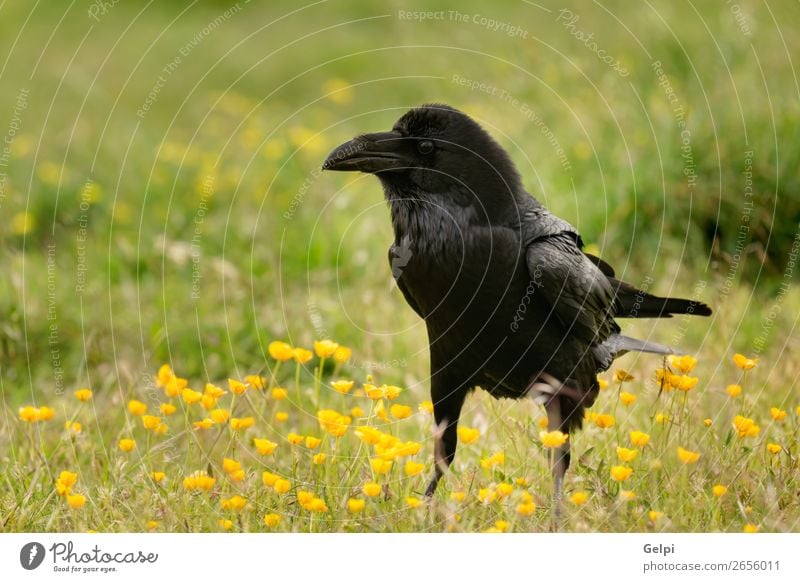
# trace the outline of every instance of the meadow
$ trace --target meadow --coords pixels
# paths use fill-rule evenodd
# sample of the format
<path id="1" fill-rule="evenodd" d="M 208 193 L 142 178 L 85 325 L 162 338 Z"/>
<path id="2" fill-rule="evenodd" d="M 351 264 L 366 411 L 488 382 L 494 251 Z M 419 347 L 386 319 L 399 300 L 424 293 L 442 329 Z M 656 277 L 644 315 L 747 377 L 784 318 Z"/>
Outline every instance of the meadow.
<path id="1" fill-rule="evenodd" d="M 798 459 L 797 265 L 800 215 L 800 106 L 792 54 L 798 54 L 797 7 L 744 2 L 716 7 L 664 2 L 632 8 L 622 2 L 486 6 L 480 2 L 371 5 L 339 1 L 308 4 L 199 2 L 156 6 L 87 2 L 49 9 L 11 1 L 0 6 L 0 75 L 5 89 L 0 96 L 0 255 L 5 276 L 0 279 L 0 531 L 547 531 L 552 527 L 551 487 L 543 410 L 531 402 L 496 401 L 478 390 L 466 404 L 458 459 L 431 502 L 420 495 L 433 468 L 426 332 L 395 286 L 385 252 L 393 238 L 380 187 L 372 177 L 322 174 L 320 164 L 331 148 L 359 133 L 387 129 L 404 110 L 430 100 L 449 103 L 471 113 L 512 153 L 532 194 L 580 229 L 585 240 L 627 280 L 652 292 L 698 298 L 715 308 L 713 317 L 624 322 L 625 332 L 669 344 L 697 360 L 627 355 L 602 377 L 607 384 L 573 442 L 574 464 L 567 477 L 562 528 L 567 531 L 796 531 L 800 518 Z"/>

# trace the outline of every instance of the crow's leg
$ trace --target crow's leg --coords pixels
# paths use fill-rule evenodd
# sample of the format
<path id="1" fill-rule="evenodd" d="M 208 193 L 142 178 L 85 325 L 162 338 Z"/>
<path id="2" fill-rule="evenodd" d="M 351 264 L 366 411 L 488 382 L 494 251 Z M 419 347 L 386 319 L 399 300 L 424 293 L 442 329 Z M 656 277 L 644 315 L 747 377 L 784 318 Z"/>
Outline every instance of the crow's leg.
<path id="1" fill-rule="evenodd" d="M 457 446 L 457 427 L 461 410 L 468 388 L 468 384 L 457 381 L 443 370 L 439 369 L 438 373 L 432 371 L 431 392 L 434 410 L 434 455 L 435 465 L 434 474 L 426 490 L 426 496 L 432 496 L 437 488 L 438 483 L 454 458 Z M 432 369 L 437 361 L 432 352 Z"/>
<path id="2" fill-rule="evenodd" d="M 569 465 L 570 457 L 570 445 L 568 440 L 565 444 L 553 450 L 552 463 L 551 468 L 554 482 L 553 495 L 553 523 L 554 529 L 558 529 L 561 519 L 561 506 L 564 476 Z M 558 430 L 564 431 L 564 426 L 567 424 L 562 415 L 560 398 L 557 396 L 553 396 L 546 402 L 545 406 L 548 418 L 549 431 Z"/>

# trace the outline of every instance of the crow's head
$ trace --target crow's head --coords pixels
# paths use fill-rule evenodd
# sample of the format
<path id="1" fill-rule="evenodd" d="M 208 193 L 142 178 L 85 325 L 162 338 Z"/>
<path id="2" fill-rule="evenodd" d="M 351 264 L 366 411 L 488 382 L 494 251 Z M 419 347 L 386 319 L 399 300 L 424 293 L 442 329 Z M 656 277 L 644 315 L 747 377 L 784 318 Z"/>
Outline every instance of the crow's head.
<path id="1" fill-rule="evenodd" d="M 324 163 L 323 169 L 338 171 L 358 171 L 376 174 L 389 192 L 399 192 L 406 197 L 416 193 L 440 198 L 444 204 L 448 198 L 457 198 L 462 203 L 469 201 L 491 206 L 512 200 L 522 189 L 519 174 L 507 153 L 478 123 L 462 112 L 443 104 L 428 104 L 408 111 L 395 124 L 391 131 L 361 135 L 333 150 Z"/>

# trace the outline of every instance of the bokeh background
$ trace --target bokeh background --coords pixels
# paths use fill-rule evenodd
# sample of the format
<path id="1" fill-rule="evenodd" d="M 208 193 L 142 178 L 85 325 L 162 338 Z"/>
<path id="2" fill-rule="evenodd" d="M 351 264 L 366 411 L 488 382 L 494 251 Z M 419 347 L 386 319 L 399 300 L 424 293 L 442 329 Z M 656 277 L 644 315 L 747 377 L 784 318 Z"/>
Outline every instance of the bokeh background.
<path id="1" fill-rule="evenodd" d="M 393 237 L 382 193 L 375 178 L 319 172 L 328 150 L 358 133 L 387 129 L 405 110 L 423 102 L 446 102 L 472 114 L 512 153 L 530 191 L 556 213 L 577 225 L 588 243 L 627 280 L 656 292 L 694 297 L 714 306 L 711 320 L 631 323 L 632 331 L 696 353 L 705 363 L 709 388 L 725 382 L 715 371 L 736 351 L 762 357 L 761 381 L 777 402 L 788 402 L 798 377 L 796 265 L 800 208 L 800 86 L 797 79 L 800 7 L 792 2 L 505 2 L 329 2 L 4 2 L 0 7 L 0 224 L 0 383 L 8 404 L 88 385 L 96 391 L 141 385 L 163 361 L 191 378 L 225 378 L 264 368 L 266 343 L 276 338 L 303 346 L 327 335 L 354 348 L 356 374 L 372 373 L 424 396 L 427 389 L 427 347 L 424 327 L 396 291 L 385 253 Z M 722 396 L 710 388 L 700 398 L 701 405 L 712 409 Z M 441 11 L 424 19 L 413 11 Z"/>

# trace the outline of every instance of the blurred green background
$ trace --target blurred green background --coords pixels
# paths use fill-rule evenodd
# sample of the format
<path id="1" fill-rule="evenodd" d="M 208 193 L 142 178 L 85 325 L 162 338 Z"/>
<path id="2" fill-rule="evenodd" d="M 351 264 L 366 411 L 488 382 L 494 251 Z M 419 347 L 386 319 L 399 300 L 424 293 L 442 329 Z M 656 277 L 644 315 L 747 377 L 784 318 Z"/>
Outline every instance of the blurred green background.
<path id="1" fill-rule="evenodd" d="M 393 236 L 380 188 L 375 178 L 318 172 L 328 150 L 358 133 L 386 129 L 407 109 L 423 102 L 446 102 L 475 115 L 512 154 L 530 191 L 556 213 L 571 221 L 625 279 L 654 291 L 697 297 L 716 308 L 713 320 L 631 324 L 642 332 L 719 362 L 734 350 L 766 356 L 783 391 L 792 389 L 798 369 L 788 354 L 797 348 L 793 248 L 800 218 L 800 87 L 796 76 L 800 6 L 792 3 L 586 2 L 378 2 L 336 1 L 320 2 L 85 2 L 36 4 L 15 0 L 0 5 L 0 131 L 6 136 L 0 152 L 0 253 L 4 275 L 0 280 L 0 376 L 3 391 L 12 401 L 80 386 L 131 386 L 147 381 L 159 364 L 169 360 L 180 374 L 201 380 L 260 370 L 267 341 L 280 338 L 302 346 L 326 335 L 355 348 L 355 367 L 425 392 L 427 346 L 423 327 L 396 291 L 385 255 Z"/>

